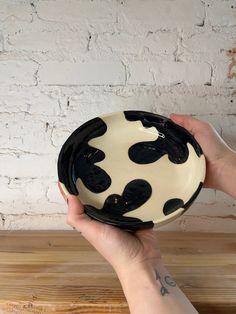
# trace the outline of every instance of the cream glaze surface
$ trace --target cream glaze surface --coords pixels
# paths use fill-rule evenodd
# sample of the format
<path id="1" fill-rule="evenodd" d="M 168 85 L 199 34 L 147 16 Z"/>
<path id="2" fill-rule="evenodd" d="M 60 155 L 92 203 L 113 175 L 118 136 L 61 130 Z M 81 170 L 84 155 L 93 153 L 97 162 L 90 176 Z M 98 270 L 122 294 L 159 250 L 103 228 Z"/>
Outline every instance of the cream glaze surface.
<path id="1" fill-rule="evenodd" d="M 88 142 L 89 145 L 102 150 L 105 154 L 105 159 L 95 164 L 100 167 L 108 173 L 112 180 L 110 187 L 105 191 L 101 193 L 94 193 L 86 188 L 79 177 L 75 183 L 79 192 L 79 197 L 82 203 L 91 205 L 99 209 L 102 208 L 106 198 L 111 194 L 117 194 L 121 195 L 127 183 L 136 179 L 143 179 L 149 182 L 152 187 L 152 195 L 143 205 L 136 209 L 124 214 L 124 216 L 137 218 L 143 221 L 152 221 L 155 223 L 160 223 L 174 218 L 180 215 L 184 209 L 180 208 L 166 217 L 163 212 L 163 206 L 168 199 L 175 198 L 181 198 L 185 204 L 189 200 L 198 187 L 200 182 L 203 182 L 205 177 L 205 158 L 203 153 L 199 158 L 191 144 L 187 143 L 189 151 L 189 156 L 186 162 L 181 164 L 177 164 L 173 163 L 169 160 L 167 155 L 165 155 L 155 162 L 148 164 L 137 164 L 130 160 L 128 154 L 129 147 L 138 142 L 145 141 L 155 141 L 158 137 L 158 133 L 155 127 L 147 128 L 142 125 L 141 121 L 127 121 L 123 112 L 110 115 L 105 115 L 100 117 L 107 124 L 107 130 L 105 134 L 99 137 L 94 138 Z"/>

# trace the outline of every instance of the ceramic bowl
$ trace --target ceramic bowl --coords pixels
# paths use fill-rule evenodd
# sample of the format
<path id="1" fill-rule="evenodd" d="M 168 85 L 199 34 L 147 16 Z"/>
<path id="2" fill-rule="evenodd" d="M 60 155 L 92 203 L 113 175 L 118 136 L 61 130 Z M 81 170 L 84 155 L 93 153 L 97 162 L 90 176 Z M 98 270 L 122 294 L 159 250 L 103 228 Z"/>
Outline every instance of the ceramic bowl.
<path id="1" fill-rule="evenodd" d="M 58 171 L 59 181 L 64 192 L 77 195 L 84 206 L 85 212 L 91 217 L 102 222 L 114 225 L 118 227 L 130 230 L 152 227 L 155 223 L 159 225 L 165 224 L 183 214 L 191 205 L 201 190 L 205 176 L 205 159 L 201 147 L 189 132 L 165 117 L 153 113 L 142 111 L 125 111 L 107 114 L 89 120 L 74 131 L 63 145 L 58 158 Z"/>

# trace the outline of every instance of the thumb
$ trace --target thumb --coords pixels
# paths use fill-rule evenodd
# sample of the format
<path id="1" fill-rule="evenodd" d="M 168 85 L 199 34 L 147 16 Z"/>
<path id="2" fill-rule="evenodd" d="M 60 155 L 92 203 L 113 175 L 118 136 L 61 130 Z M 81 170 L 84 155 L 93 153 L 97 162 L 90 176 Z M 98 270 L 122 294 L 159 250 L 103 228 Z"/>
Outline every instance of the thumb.
<path id="1" fill-rule="evenodd" d="M 188 115 L 183 115 L 172 113 L 171 115 L 170 113 L 170 118 L 172 121 L 188 130 L 193 136 L 202 129 L 204 122 L 203 122 Z"/>
<path id="2" fill-rule="evenodd" d="M 68 198 L 68 208 L 67 223 L 82 233 L 82 234 L 96 249 L 98 246 L 99 238 L 104 234 L 107 229 L 114 229 L 115 227 L 110 226 L 95 220 L 88 216 L 84 211 L 84 207 L 83 205 L 77 196 L 72 195 L 68 195 L 67 200 Z"/>
<path id="3" fill-rule="evenodd" d="M 83 231 L 83 229 L 86 229 L 87 225 L 92 219 L 84 213 L 84 207 L 83 205 L 77 196 L 68 194 L 67 198 L 68 204 L 68 208 L 67 223 L 72 226 L 79 229 L 81 231 Z"/>

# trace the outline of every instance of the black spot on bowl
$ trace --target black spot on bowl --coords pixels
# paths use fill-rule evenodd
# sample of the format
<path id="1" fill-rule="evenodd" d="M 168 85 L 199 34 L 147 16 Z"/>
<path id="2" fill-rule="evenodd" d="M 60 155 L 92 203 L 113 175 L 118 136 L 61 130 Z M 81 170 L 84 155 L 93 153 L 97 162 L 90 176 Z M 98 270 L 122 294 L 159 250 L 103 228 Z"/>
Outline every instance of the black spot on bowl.
<path id="1" fill-rule="evenodd" d="M 163 213 L 166 215 L 168 215 L 177 210 L 180 208 L 184 208 L 184 211 L 183 209 L 182 214 L 188 209 L 197 197 L 203 185 L 203 182 L 200 182 L 198 187 L 189 200 L 184 204 L 183 200 L 178 198 L 169 199 L 164 205 L 163 208 Z"/>
<path id="2" fill-rule="evenodd" d="M 183 207 L 184 203 L 182 199 L 176 198 L 172 198 L 174 199 L 169 199 L 164 205 L 163 209 L 163 213 L 166 215 L 168 215 L 172 213 L 178 209 L 182 207 Z"/>
<path id="3" fill-rule="evenodd" d="M 140 220 L 135 218 L 122 216 L 124 214 L 137 208 L 141 206 L 151 197 L 152 191 L 151 185 L 146 181 L 142 179 L 137 179 L 129 182 L 125 187 L 122 195 L 114 194 L 108 196 L 105 201 L 102 209 L 98 209 L 88 204 L 85 205 L 85 211 L 89 216 L 93 215 L 92 216 L 98 220 L 99 220 L 99 217 L 103 217 L 103 221 L 115 225 L 120 224 L 123 220 L 123 227 L 127 227 L 130 222 L 139 224 L 144 223 Z M 152 226 L 151 221 L 147 224 L 146 222 L 143 226 Z"/>
<path id="4" fill-rule="evenodd" d="M 104 191 L 111 185 L 111 178 L 105 171 L 98 166 L 93 164 L 104 159 L 105 157 L 105 153 L 97 148 L 91 147 L 88 143 L 91 139 L 103 135 L 107 131 L 107 127 L 105 123 L 102 119 L 97 117 L 85 123 L 75 130 L 64 144 L 59 155 L 58 162 L 58 174 L 60 182 L 64 183 L 69 193 L 76 195 L 79 194 L 76 185 L 76 181 L 79 177 L 85 186 L 94 193 L 99 193 Z"/>
<path id="5" fill-rule="evenodd" d="M 128 153 L 131 160 L 136 163 L 141 164 L 148 164 L 156 161 L 166 154 L 171 162 L 178 164 L 184 163 L 188 158 L 189 153 L 187 143 L 191 144 L 195 150 L 196 154 L 200 157 L 202 153 L 201 147 L 199 145 L 189 132 L 184 129 L 173 122 L 169 119 L 152 113 L 141 111 L 138 112 L 134 111 L 124 111 L 124 115 L 128 121 L 141 121 L 144 127 L 149 128 L 154 126 L 161 135 L 154 141 L 142 142 L 136 143 L 130 147 Z"/>
<path id="6" fill-rule="evenodd" d="M 98 149 L 90 146 L 85 142 L 75 156 L 75 162 L 72 169 L 73 179 L 75 183 L 78 178 L 80 178 L 85 186 L 92 192 L 96 193 L 100 193 L 108 189 L 111 184 L 111 178 L 103 169 L 93 163 L 101 161 L 105 158 L 105 153 Z"/>

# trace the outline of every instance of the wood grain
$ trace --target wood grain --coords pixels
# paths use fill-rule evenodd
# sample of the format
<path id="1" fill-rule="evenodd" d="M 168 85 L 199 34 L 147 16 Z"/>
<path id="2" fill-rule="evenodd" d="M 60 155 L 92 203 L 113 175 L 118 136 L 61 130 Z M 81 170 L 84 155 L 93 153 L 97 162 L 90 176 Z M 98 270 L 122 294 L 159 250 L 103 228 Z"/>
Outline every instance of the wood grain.
<path id="1" fill-rule="evenodd" d="M 78 314 L 129 313 L 128 307 L 118 279 L 112 268 L 98 252 L 76 231 L 0 231 L 0 314 L 43 313 Z M 157 234 L 166 267 L 174 277 L 180 287 L 186 294 L 200 313 L 236 313 L 236 239 L 235 234 L 161 232 Z"/>

